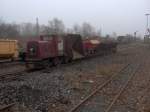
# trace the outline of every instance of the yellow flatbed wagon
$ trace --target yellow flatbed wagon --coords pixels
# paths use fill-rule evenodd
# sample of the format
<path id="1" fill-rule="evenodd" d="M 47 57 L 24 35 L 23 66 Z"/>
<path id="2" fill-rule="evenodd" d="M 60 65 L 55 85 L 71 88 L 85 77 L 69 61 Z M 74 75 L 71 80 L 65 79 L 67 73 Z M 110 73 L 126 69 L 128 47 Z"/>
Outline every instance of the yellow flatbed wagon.
<path id="1" fill-rule="evenodd" d="M 0 39 L 0 59 L 13 59 L 13 60 L 18 58 L 19 52 L 18 45 L 18 41 L 16 40 L 10 40 L 4 39 Z"/>

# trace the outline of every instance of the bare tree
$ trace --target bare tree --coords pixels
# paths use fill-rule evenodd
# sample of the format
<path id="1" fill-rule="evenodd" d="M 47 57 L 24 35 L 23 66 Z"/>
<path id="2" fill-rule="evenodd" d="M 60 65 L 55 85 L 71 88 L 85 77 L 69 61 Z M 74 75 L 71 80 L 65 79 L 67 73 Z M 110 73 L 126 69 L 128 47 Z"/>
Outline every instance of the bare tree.
<path id="1" fill-rule="evenodd" d="M 81 34 L 82 33 L 82 29 L 80 25 L 76 24 L 73 26 L 73 32 L 77 34 Z"/>
<path id="2" fill-rule="evenodd" d="M 113 38 L 117 38 L 117 33 L 115 32 L 113 32 L 111 36 Z"/>
<path id="3" fill-rule="evenodd" d="M 19 36 L 19 26 L 16 24 L 12 24 L 6 23 L 1 20 L 0 21 L 0 38 L 15 38 Z"/>
<path id="4" fill-rule="evenodd" d="M 45 26 L 45 30 L 43 31 L 44 33 L 53 34 L 61 34 L 65 33 L 65 26 L 63 22 L 63 21 L 60 20 L 56 18 L 54 18 L 54 19 L 49 21 L 48 24 L 49 22 L 48 26 Z"/>
<path id="5" fill-rule="evenodd" d="M 71 28 L 67 28 L 66 31 L 66 33 L 71 34 L 75 33 L 73 32 L 75 31 Z"/>
<path id="6" fill-rule="evenodd" d="M 73 28 L 74 33 L 81 34 L 84 38 L 94 36 L 98 33 L 96 32 L 94 27 L 90 24 L 86 22 L 84 22 L 81 26 L 77 24 L 74 25 Z"/>
<path id="7" fill-rule="evenodd" d="M 59 34 L 70 33 L 74 33 L 82 35 L 84 38 L 88 37 L 92 38 L 90 37 L 94 36 L 92 37 L 97 36 L 101 36 L 101 30 L 97 30 L 97 32 L 94 27 L 89 23 L 85 22 L 81 25 L 76 24 L 71 28 L 65 28 L 64 22 L 59 19 L 55 18 L 49 21 L 48 20 L 48 25 L 39 25 L 38 21 L 38 17 L 36 20 L 36 23 L 32 24 L 34 23 L 27 23 L 17 24 L 19 25 L 15 24 L 11 24 L 5 23 L 0 19 L 0 36 L 3 37 L 18 36 L 18 35 L 22 37 L 31 37 L 36 36 L 42 34 Z"/>
<path id="8" fill-rule="evenodd" d="M 96 31 L 96 36 L 102 37 L 100 36 L 102 36 L 102 32 L 100 28 L 99 30 Z"/>
<path id="9" fill-rule="evenodd" d="M 41 25 L 40 28 L 40 34 L 50 34 L 50 28 L 49 27 L 45 25 Z"/>
<path id="10" fill-rule="evenodd" d="M 95 28 L 91 25 L 90 24 L 85 22 L 85 23 L 82 24 L 82 35 L 85 37 L 91 36 L 95 35 Z"/>
<path id="11" fill-rule="evenodd" d="M 21 36 L 25 37 L 36 36 L 37 30 L 36 25 L 31 23 L 22 23 L 20 26 L 20 32 Z"/>

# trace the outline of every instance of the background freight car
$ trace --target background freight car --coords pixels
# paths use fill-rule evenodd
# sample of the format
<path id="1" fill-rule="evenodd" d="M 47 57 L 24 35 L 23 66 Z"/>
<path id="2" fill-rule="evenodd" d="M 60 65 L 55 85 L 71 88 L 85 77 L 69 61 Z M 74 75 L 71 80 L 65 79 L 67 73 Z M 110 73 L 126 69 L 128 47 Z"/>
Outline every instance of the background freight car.
<path id="1" fill-rule="evenodd" d="M 88 38 L 90 39 L 83 40 L 84 50 L 85 48 L 85 52 L 86 56 L 85 54 L 86 57 L 96 55 L 106 54 L 111 53 L 115 53 L 117 50 L 117 42 L 113 40 L 103 40 L 99 38 Z"/>
<path id="2" fill-rule="evenodd" d="M 90 39 L 83 40 L 83 44 L 85 52 L 85 55 L 89 55 L 94 54 L 98 51 L 96 50 L 100 43 L 100 40 L 99 39 L 95 39 L 89 38 Z"/>
<path id="3" fill-rule="evenodd" d="M 7 40 L 1 39 L 0 42 L 0 59 L 12 59 L 13 60 L 18 58 L 19 53 L 18 48 L 19 50 L 18 45 L 18 41 L 16 40 Z"/>
<path id="4" fill-rule="evenodd" d="M 118 36 L 117 41 L 119 42 L 117 43 L 124 44 L 135 42 L 135 37 L 134 37 L 130 35 L 125 35 L 127 36 Z"/>

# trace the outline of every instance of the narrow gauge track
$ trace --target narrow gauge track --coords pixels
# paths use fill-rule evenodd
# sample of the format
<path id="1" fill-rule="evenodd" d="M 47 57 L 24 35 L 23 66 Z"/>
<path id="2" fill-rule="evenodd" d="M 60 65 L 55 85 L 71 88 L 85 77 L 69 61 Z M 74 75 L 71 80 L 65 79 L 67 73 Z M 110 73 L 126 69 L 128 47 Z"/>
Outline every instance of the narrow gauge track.
<path id="1" fill-rule="evenodd" d="M 0 74 L 0 81 L 5 81 L 14 80 L 22 76 L 23 73 L 27 72 L 24 68 L 23 70 L 15 71 L 7 73 Z"/>
<path id="2" fill-rule="evenodd" d="M 92 60 L 92 59 L 102 57 L 107 56 L 113 55 L 113 52 L 111 55 L 111 53 L 108 55 L 109 54 L 104 54 L 96 55 L 89 57 L 76 59 L 68 63 L 64 64 L 57 64 L 59 65 L 49 67 L 49 66 L 43 69 L 44 68 L 40 69 L 36 69 L 38 70 L 34 69 L 32 70 L 31 68 L 31 71 L 35 71 L 36 72 L 37 71 L 46 72 L 50 73 L 48 72 L 55 70 L 57 68 L 61 68 L 68 67 L 73 65 L 78 64 L 82 62 Z M 29 71 L 30 71 L 30 70 L 29 69 Z"/>
<path id="3" fill-rule="evenodd" d="M 5 105 L 1 107 L 0 108 L 0 112 L 12 112 L 11 109 L 15 104 L 14 103 L 10 103 L 12 104 Z"/>
<path id="4" fill-rule="evenodd" d="M 57 67 L 53 66 L 49 67 L 49 66 L 45 68 L 44 68 L 27 70 L 28 69 L 24 70 L 26 69 L 23 70 L 15 71 L 7 73 L 0 74 L 0 81 L 7 81 L 16 79 L 22 77 L 20 76 L 24 76 L 22 74 L 26 72 L 34 72 L 38 71 L 49 72 L 49 70 L 52 70 L 56 68 Z M 57 65 L 56 66 L 61 67 L 67 67 L 78 63 L 82 61 L 86 61 L 91 59 L 96 58 L 100 56 L 106 56 L 113 55 L 113 53 L 109 53 L 107 54 L 102 54 L 94 55 L 89 57 L 83 58 L 81 58 L 74 60 L 70 63 Z M 22 63 L 16 61 L 16 65 L 17 63 L 18 65 Z M 9 63 L 11 64 L 9 65 L 13 64 L 13 63 Z M 15 63 L 14 61 L 14 65 Z M 23 63 L 22 64 L 23 66 Z"/>
<path id="5" fill-rule="evenodd" d="M 0 61 L 0 65 L 13 64 L 20 64 L 22 62 L 16 61 L 8 61 L 4 62 Z"/>
<path id="6" fill-rule="evenodd" d="M 10 59 L 0 59 L 0 63 L 8 63 L 13 61 Z"/>
<path id="7" fill-rule="evenodd" d="M 22 75 L 23 77 L 23 73 L 37 72 L 35 71 L 40 72 L 38 71 L 49 72 L 49 71 L 54 69 L 57 67 L 55 66 L 53 66 L 49 67 L 49 66 L 45 68 L 35 69 L 28 69 L 30 70 L 26 69 L 20 70 L 15 71 L 17 70 L 10 72 L 8 72 L 0 74 L 0 81 L 9 81 L 14 80 L 21 77 Z M 58 68 L 59 66 L 60 68 L 63 67 L 67 67 L 78 63 L 82 61 L 87 61 L 85 60 L 93 59 L 95 57 L 96 59 L 97 55 L 94 55 L 96 56 L 85 58 L 77 59 L 73 61 L 70 63 L 57 65 Z"/>
<path id="8" fill-rule="evenodd" d="M 131 46 L 129 47 L 130 46 L 118 49 L 118 51 L 126 51 L 130 49 L 135 49 L 135 46 Z"/>
<path id="9" fill-rule="evenodd" d="M 24 73 L 38 72 L 41 71 L 46 72 L 52 70 L 56 68 L 56 66 L 53 66 L 49 67 L 49 66 L 45 68 L 33 69 L 25 69 L 27 68 L 20 70 L 16 70 L 8 72 L 1 73 L 0 76 L 0 81 L 11 81 L 17 79 L 19 79 L 22 75 L 23 77 Z M 57 67 L 65 67 L 75 64 L 80 61 L 82 61 L 82 59 L 78 59 L 80 60 L 77 60 L 67 64 L 63 64 L 59 66 L 57 64 Z M 24 65 L 25 67 L 25 64 Z"/>
<path id="10" fill-rule="evenodd" d="M 104 112 L 110 112 L 115 106 L 116 101 L 119 99 L 120 95 L 124 92 L 127 87 L 129 82 L 130 82 L 140 66 L 140 64 L 129 64 L 124 67 L 118 73 L 114 75 L 109 79 L 105 82 L 99 86 L 89 95 L 74 107 L 68 112 L 72 112 Z M 93 108 L 92 105 L 88 105 L 89 103 L 93 104 L 90 102 L 97 102 L 99 103 L 94 103 Z"/>
<path id="11" fill-rule="evenodd" d="M 0 59 L 0 64 L 5 64 L 9 63 L 7 64 L 15 62 L 19 62 L 21 60 L 17 59 L 12 61 L 11 59 L 2 59 L 1 61 Z"/>
<path id="12" fill-rule="evenodd" d="M 72 61 L 71 63 L 63 64 L 58 65 L 49 67 L 49 66 L 45 68 L 35 69 L 33 69 L 29 70 L 31 69 L 27 70 L 28 69 L 24 70 L 26 69 L 23 70 L 15 71 L 7 73 L 0 74 L 0 81 L 7 81 L 16 79 L 21 77 L 23 73 L 27 72 L 31 73 L 30 72 L 42 71 L 45 72 L 49 72 L 49 70 L 52 70 L 56 68 L 56 66 L 61 67 L 67 67 L 78 63 L 82 61 L 86 61 L 91 59 L 96 58 L 100 56 L 103 56 L 101 57 L 106 56 L 113 55 L 113 53 L 108 53 L 110 54 L 103 54 L 95 55 L 88 57 L 84 58 L 80 58 Z M 19 62 L 16 62 L 18 65 L 22 63 Z M 12 64 L 14 63 L 10 63 L 10 65 Z M 23 66 L 23 63 L 22 64 Z"/>
<path id="13" fill-rule="evenodd" d="M 3 61 L 5 62 L 1 61 L 0 62 L 0 68 L 3 68 L 10 67 L 8 68 L 18 65 L 22 66 L 23 64 L 24 66 L 24 62 L 16 61 Z"/>
<path id="14" fill-rule="evenodd" d="M 140 46 L 139 45 L 141 46 L 143 44 L 139 43 L 134 44 L 128 45 L 128 44 L 123 46 L 121 45 L 119 46 L 118 44 L 118 49 L 116 50 L 121 51 L 125 51 L 134 49 L 138 46 L 136 45 Z"/>

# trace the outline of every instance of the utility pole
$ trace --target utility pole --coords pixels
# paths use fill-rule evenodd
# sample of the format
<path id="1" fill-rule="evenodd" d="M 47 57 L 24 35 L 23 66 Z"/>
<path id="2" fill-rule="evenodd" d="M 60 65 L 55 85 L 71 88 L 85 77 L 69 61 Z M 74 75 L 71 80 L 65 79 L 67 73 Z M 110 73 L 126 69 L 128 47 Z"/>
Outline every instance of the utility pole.
<path id="1" fill-rule="evenodd" d="M 139 31 L 135 31 L 134 34 L 134 41 L 136 41 L 137 32 Z"/>
<path id="2" fill-rule="evenodd" d="M 135 31 L 134 34 L 135 39 L 138 31 Z"/>
<path id="3" fill-rule="evenodd" d="M 38 18 L 36 18 L 36 35 L 39 36 L 39 25 Z"/>
<path id="4" fill-rule="evenodd" d="M 146 25 L 146 35 L 148 33 L 149 25 L 149 17 L 150 13 L 149 15 L 148 13 L 144 15 L 146 15 L 146 22 L 147 20 Z"/>

